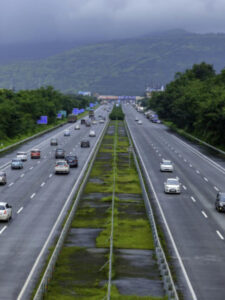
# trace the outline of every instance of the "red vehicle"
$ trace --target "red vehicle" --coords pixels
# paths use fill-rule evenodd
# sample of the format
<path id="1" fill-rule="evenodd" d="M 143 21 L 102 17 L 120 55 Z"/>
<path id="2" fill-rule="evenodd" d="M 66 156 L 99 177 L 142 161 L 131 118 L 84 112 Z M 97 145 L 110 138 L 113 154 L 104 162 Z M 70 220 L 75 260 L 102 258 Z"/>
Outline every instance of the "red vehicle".
<path id="1" fill-rule="evenodd" d="M 39 159 L 41 156 L 41 151 L 38 149 L 32 149 L 30 153 L 30 155 L 31 159 L 35 158 Z"/>

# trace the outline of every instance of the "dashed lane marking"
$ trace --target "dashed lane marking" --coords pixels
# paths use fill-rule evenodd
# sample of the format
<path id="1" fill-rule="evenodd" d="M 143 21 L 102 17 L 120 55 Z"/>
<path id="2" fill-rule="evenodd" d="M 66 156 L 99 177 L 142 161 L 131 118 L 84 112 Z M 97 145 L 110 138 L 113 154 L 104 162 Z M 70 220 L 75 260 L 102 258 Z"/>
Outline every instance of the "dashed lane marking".
<path id="1" fill-rule="evenodd" d="M 203 211 L 201 211 L 201 212 L 205 218 L 208 218 L 207 214 Z"/>
<path id="2" fill-rule="evenodd" d="M 44 182 L 39 186 L 43 187 L 45 184 L 45 182 Z"/>
<path id="3" fill-rule="evenodd" d="M 25 176 L 24 172 L 23 174 L 20 175 L 21 178 Z"/>
<path id="4" fill-rule="evenodd" d="M 214 187 L 214 188 L 218 193 L 219 189 L 215 186 Z"/>
<path id="5" fill-rule="evenodd" d="M 208 182 L 208 178 L 204 177 L 204 179 L 207 183 Z"/>
<path id="6" fill-rule="evenodd" d="M 218 236 L 219 236 L 221 240 L 224 240 L 224 238 L 222 234 L 217 230 L 216 232 Z"/>
<path id="7" fill-rule="evenodd" d="M 0 234 L 2 234 L 7 228 L 7 226 L 5 226 L 0 230 Z"/>
<path id="8" fill-rule="evenodd" d="M 14 183 L 15 182 L 11 182 L 8 186 L 9 187 L 11 187 Z"/>
<path id="9" fill-rule="evenodd" d="M 18 215 L 23 209 L 23 207 L 21 207 L 17 212 Z"/>
<path id="10" fill-rule="evenodd" d="M 33 193 L 30 197 L 31 199 L 35 197 L 36 193 Z"/>
<path id="11" fill-rule="evenodd" d="M 191 200 L 194 202 L 196 202 L 196 199 L 192 196 L 191 195 Z"/>

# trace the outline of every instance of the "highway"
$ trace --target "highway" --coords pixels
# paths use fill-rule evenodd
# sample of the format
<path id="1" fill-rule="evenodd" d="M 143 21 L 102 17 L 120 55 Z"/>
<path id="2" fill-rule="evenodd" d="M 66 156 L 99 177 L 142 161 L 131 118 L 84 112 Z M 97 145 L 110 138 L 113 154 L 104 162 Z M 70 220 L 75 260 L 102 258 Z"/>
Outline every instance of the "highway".
<path id="1" fill-rule="evenodd" d="M 167 237 L 170 242 L 170 250 L 178 281 L 178 288 L 183 293 L 184 299 L 213 300 L 225 300 L 224 294 L 225 290 L 224 284 L 225 280 L 225 215 L 216 211 L 214 206 L 216 195 L 218 191 L 225 191 L 225 160 L 215 156 L 206 151 L 203 147 L 198 146 L 178 136 L 170 131 L 167 127 L 162 124 L 154 124 L 145 118 L 144 114 L 138 113 L 130 104 L 124 104 L 123 109 L 126 115 L 126 119 L 135 143 L 148 175 L 148 184 L 153 188 L 153 202 L 158 214 L 160 213 L 161 224 L 168 229 L 167 233 Z M 164 194 L 164 183 L 166 178 L 178 176 L 182 185 L 182 190 L 180 195 Z M 160 172 L 159 168 L 162 158 L 169 159 L 173 161 L 175 168 L 173 173 Z M 143 125 L 138 125 L 135 119 L 136 116 L 143 121 Z"/>
<path id="2" fill-rule="evenodd" d="M 62 219 L 58 220 L 59 215 L 65 205 L 62 217 L 65 216 L 69 205 L 68 201 L 70 193 L 91 151 L 96 145 L 98 139 L 106 123 L 92 126 L 96 133 L 96 137 L 88 138 L 90 127 L 81 124 L 81 130 L 74 130 L 75 124 L 68 124 L 42 136 L 30 141 L 7 154 L 2 155 L 0 159 L 0 169 L 6 171 L 8 183 L 4 186 L 0 186 L 1 201 L 5 201 L 12 205 L 13 209 L 13 219 L 8 223 L 0 222 L 0 299 L 4 300 L 29 299 L 33 289 L 38 279 L 48 252 L 44 250 L 44 254 L 35 270 L 30 274 L 32 268 L 36 261 L 56 222 L 59 221 L 47 245 L 47 250 L 53 243 L 55 238 L 59 233 L 59 226 Z M 66 154 L 76 154 L 78 157 L 79 167 L 70 169 L 70 175 L 55 175 L 54 172 L 55 159 L 54 154 L 57 146 L 50 146 L 50 138 L 57 137 L 59 142 L 58 147 L 66 149 Z M 11 159 L 16 157 L 17 151 L 28 151 L 36 146 L 41 149 L 41 159 L 29 159 L 24 164 L 24 168 L 20 170 L 12 170 L 9 163 Z M 80 141 L 86 137 L 90 140 L 91 148 L 80 148 Z M 103 111 L 103 107 L 99 107 L 95 113 L 98 118 L 98 115 L 107 116 L 108 112 Z M 63 133 L 65 129 L 70 129 L 71 135 L 65 138 Z M 30 283 L 26 289 L 21 292 L 29 275 Z"/>

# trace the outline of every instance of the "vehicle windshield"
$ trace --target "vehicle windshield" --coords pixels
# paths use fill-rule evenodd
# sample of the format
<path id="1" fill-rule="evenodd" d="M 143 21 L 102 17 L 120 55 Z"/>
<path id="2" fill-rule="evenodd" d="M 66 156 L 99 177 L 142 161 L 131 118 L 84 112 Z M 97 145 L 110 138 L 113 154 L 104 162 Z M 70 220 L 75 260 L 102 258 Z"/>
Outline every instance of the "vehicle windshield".
<path id="1" fill-rule="evenodd" d="M 0 210 L 5 210 L 5 207 L 2 205 L 0 205 Z"/>
<path id="2" fill-rule="evenodd" d="M 66 159 L 69 160 L 73 160 L 77 158 L 74 156 L 67 156 Z"/>
<path id="3" fill-rule="evenodd" d="M 62 149 L 57 149 L 56 152 L 64 152 L 64 150 Z"/>
<path id="4" fill-rule="evenodd" d="M 221 194 L 220 197 L 220 199 L 218 199 L 222 202 L 225 202 L 225 194 Z"/>
<path id="5" fill-rule="evenodd" d="M 5 176 L 7 174 L 4 172 L 0 172 L 0 176 Z"/>
<path id="6" fill-rule="evenodd" d="M 57 162 L 56 165 L 59 166 L 59 165 L 62 166 L 66 164 L 65 162 Z"/>
<path id="7" fill-rule="evenodd" d="M 18 152 L 17 155 L 26 155 L 26 153 L 24 152 Z"/>
<path id="8" fill-rule="evenodd" d="M 179 183 L 177 179 L 167 179 L 167 184 L 178 185 Z"/>
<path id="9" fill-rule="evenodd" d="M 171 162 L 163 162 L 164 165 L 171 165 Z"/>
<path id="10" fill-rule="evenodd" d="M 18 159 L 17 159 L 13 159 L 12 162 L 14 163 L 18 163 L 22 161 Z"/>
<path id="11" fill-rule="evenodd" d="M 37 153 L 38 152 L 39 154 L 40 150 L 32 150 L 31 153 Z"/>

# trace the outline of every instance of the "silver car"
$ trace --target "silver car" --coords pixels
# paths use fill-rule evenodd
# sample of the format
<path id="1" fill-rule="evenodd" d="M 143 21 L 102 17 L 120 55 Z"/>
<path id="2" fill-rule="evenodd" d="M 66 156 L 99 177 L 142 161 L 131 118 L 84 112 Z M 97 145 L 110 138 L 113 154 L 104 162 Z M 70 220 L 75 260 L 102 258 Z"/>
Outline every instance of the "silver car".
<path id="1" fill-rule="evenodd" d="M 62 160 L 58 161 L 57 161 L 55 165 L 55 174 L 61 173 L 68 174 L 69 174 L 70 170 L 70 167 L 68 163 L 66 162 L 68 161 Z"/>
<path id="2" fill-rule="evenodd" d="M 5 202 L 0 202 L 0 220 L 5 221 L 9 221 L 12 217 L 12 206 Z"/>
<path id="3" fill-rule="evenodd" d="M 90 130 L 89 135 L 89 137 L 95 137 L 96 135 L 95 131 L 94 130 Z"/>
<path id="4" fill-rule="evenodd" d="M 180 194 L 181 192 L 181 183 L 179 182 L 179 178 L 168 178 L 166 182 L 164 182 L 164 192 L 167 193 L 173 193 Z"/>
<path id="5" fill-rule="evenodd" d="M 166 160 L 164 158 L 160 164 L 160 171 L 163 172 L 173 172 L 174 168 L 172 162 L 170 160 Z"/>
<path id="6" fill-rule="evenodd" d="M 0 184 L 6 184 L 7 182 L 6 173 L 2 171 L 0 171 Z"/>

